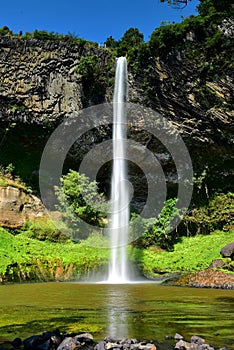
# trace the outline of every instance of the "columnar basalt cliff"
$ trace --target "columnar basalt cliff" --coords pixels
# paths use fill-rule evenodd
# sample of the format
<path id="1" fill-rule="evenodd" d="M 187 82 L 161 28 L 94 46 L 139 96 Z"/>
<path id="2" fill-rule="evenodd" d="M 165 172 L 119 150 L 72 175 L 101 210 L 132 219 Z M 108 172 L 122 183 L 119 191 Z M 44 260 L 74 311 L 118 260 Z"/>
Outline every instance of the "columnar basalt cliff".
<path id="1" fill-rule="evenodd" d="M 90 100 L 84 94 L 84 77 L 79 72 L 79 65 L 84 57 L 97 57 L 96 64 L 97 73 L 107 75 L 108 73 L 107 62 L 110 55 L 108 51 L 97 47 L 93 44 L 86 44 L 82 41 L 78 44 L 60 41 L 29 39 L 21 39 L 16 37 L 6 36 L 0 37 L 0 55 L 1 87 L 0 97 L 1 115 L 1 120 L 25 123 L 44 124 L 59 120 L 64 117 L 72 116 L 76 112 L 93 102 L 91 95 Z M 101 94 L 97 91 L 95 103 L 102 102 L 105 98 L 105 93 Z M 104 81 L 102 87 L 104 92 L 108 81 Z M 94 74 L 92 78 L 96 78 Z"/>

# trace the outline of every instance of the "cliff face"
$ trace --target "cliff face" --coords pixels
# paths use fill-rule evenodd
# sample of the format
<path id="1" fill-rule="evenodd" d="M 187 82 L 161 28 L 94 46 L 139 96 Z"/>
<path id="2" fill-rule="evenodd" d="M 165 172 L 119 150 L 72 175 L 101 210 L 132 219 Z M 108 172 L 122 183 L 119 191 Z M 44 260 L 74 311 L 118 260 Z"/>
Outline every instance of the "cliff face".
<path id="1" fill-rule="evenodd" d="M 47 123 L 59 120 L 64 117 L 68 117 L 93 102 L 84 95 L 84 83 L 82 75 L 76 72 L 83 57 L 97 57 L 96 64 L 100 72 L 108 68 L 106 66 L 109 54 L 108 51 L 99 49 L 94 45 L 81 43 L 80 45 L 60 41 L 28 39 L 21 39 L 3 35 L 0 39 L 0 87 L 0 112 L 1 120 L 36 124 L 41 123 Z M 104 96 L 100 96 L 100 102 L 103 102 Z M 103 82 L 103 92 L 106 86 Z"/>
<path id="2" fill-rule="evenodd" d="M 197 198 L 198 202 L 203 196 L 208 198 L 210 194 L 219 191 L 233 190 L 233 150 L 234 112 L 233 107 L 234 85 L 233 66 L 223 64 L 223 71 L 218 74 L 216 72 L 212 73 L 213 68 L 209 60 L 201 62 L 198 58 L 189 56 L 185 51 L 171 48 L 167 56 L 163 59 L 151 56 L 147 66 L 130 81 L 131 86 L 130 94 L 133 101 L 152 108 L 157 111 L 174 125 L 181 135 L 190 153 L 195 175 L 195 182 L 202 180 L 202 184 L 196 186 L 203 187 Z M 147 140 L 147 145 L 156 154 L 158 145 L 152 140 L 149 144 Z M 190 44 L 192 49 L 200 50 L 194 35 Z M 230 60 L 234 53 L 230 52 Z"/>
<path id="3" fill-rule="evenodd" d="M 57 41 L 45 41 L 2 36 L 0 42 L 0 115 L 3 139 L 2 147 L 19 142 L 22 147 L 22 162 L 18 164 L 19 170 L 26 161 L 24 157 L 30 147 L 31 158 L 37 159 L 29 169 L 29 173 L 39 166 L 40 152 L 35 155 L 31 149 L 36 146 L 42 151 L 48 136 L 47 126 L 52 124 L 52 129 L 62 120 L 71 116 L 85 107 L 110 100 L 112 95 L 114 58 L 109 50 L 85 44 L 75 44 Z M 210 192 L 232 190 L 233 132 L 233 124 L 234 114 L 232 104 L 234 90 L 233 71 L 231 65 L 225 68 L 220 75 L 212 75 L 212 67 L 209 61 L 201 63 L 196 57 L 197 44 L 195 35 L 191 32 L 187 39 L 196 50 L 189 56 L 182 50 L 172 49 L 164 60 L 156 56 L 148 57 L 143 67 L 135 74 L 130 66 L 129 72 L 130 84 L 129 91 L 130 101 L 153 108 L 176 126 L 190 151 L 196 176 L 204 190 L 202 196 L 208 197 Z M 107 129 L 98 134 L 97 130 L 79 142 L 70 154 L 70 162 L 78 162 L 93 143 L 99 143 L 112 133 Z M 140 127 L 130 131 L 131 137 L 147 146 L 154 154 L 164 159 L 165 164 L 168 158 L 164 150 L 159 150 L 158 141 L 141 129 Z M 140 193 L 135 202 L 145 202 L 144 176 L 139 170 L 136 183 Z M 166 175 L 169 185 L 175 170 L 169 161 L 166 165 Z M 40 139 L 29 127 L 30 123 L 40 127 Z M 98 179 L 104 182 L 106 175 L 106 169 L 104 169 Z M 7 164 L 8 153 L 3 150 L 4 157 L 0 161 Z M 14 130 L 5 132 L 4 128 L 15 123 Z M 134 167 L 132 167 L 132 179 L 136 174 Z M 19 133 L 25 136 L 19 141 Z M 25 135 L 23 130 L 30 130 Z"/>

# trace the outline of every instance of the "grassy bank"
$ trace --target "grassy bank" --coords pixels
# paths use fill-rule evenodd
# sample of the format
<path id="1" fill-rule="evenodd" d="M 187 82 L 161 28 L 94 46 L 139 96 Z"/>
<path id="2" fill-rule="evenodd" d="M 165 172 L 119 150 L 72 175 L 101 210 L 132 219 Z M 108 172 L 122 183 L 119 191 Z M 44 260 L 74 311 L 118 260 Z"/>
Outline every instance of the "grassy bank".
<path id="1" fill-rule="evenodd" d="M 0 227 L 0 275 L 2 279 L 13 281 L 43 279 L 41 280 L 72 279 L 78 279 L 90 272 L 96 272 L 101 270 L 106 267 L 109 257 L 109 250 L 103 247 L 107 246 L 107 241 L 102 237 L 95 235 L 82 243 L 76 243 L 69 240 L 62 243 L 43 241 L 29 237 L 30 233 L 28 230 L 15 235 Z M 194 237 L 183 237 L 179 243 L 175 244 L 174 251 L 170 252 L 160 250 L 155 247 L 144 249 L 129 247 L 129 251 L 130 260 L 135 263 L 143 274 L 151 278 L 166 273 L 183 273 L 199 271 L 208 267 L 214 259 L 220 258 L 220 249 L 226 244 L 234 240 L 234 230 L 230 232 L 215 232 L 206 236 L 199 235 Z"/>
<path id="2" fill-rule="evenodd" d="M 155 247 L 143 250 L 139 249 L 135 249 L 131 251 L 132 259 L 139 262 L 138 263 L 144 274 L 149 277 L 154 277 L 155 275 L 167 273 L 180 273 L 195 272 L 207 268 L 211 263 L 215 259 L 221 258 L 220 251 L 222 247 L 231 242 L 234 241 L 234 230 L 228 232 L 216 231 L 209 235 L 198 235 L 194 237 L 182 237 L 180 242 L 174 245 L 174 250 L 170 252 L 160 250 Z"/>
<path id="3" fill-rule="evenodd" d="M 8 280 L 16 280 L 41 279 L 45 280 L 62 279 L 71 279 L 78 278 L 92 271 L 98 270 L 107 264 L 109 253 L 107 249 L 103 248 L 96 248 L 92 247 L 92 237 L 88 243 L 89 245 L 75 243 L 71 241 L 67 241 L 63 243 L 57 243 L 46 241 L 40 241 L 36 239 L 27 237 L 30 232 L 26 231 L 16 235 L 13 235 L 3 228 L 0 228 L 0 276 L 6 276 Z"/>

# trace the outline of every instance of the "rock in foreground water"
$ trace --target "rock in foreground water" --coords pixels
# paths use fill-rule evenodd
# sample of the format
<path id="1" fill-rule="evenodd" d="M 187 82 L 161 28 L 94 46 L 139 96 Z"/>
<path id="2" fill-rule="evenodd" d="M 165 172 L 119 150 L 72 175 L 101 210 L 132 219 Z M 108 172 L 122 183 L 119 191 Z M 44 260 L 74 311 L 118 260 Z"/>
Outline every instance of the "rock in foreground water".
<path id="1" fill-rule="evenodd" d="M 0 350 L 17 350 L 73 350 L 77 349 L 88 350 L 160 350 L 161 346 L 164 350 L 167 348 L 171 350 L 174 348 L 176 350 L 213 350 L 215 348 L 206 343 L 205 339 L 195 335 L 191 337 L 190 341 L 184 339 L 181 334 L 176 333 L 174 337 L 166 336 L 165 339 L 169 339 L 175 343 L 173 344 L 162 344 L 158 345 L 153 341 L 140 341 L 136 339 L 127 338 L 123 338 L 119 340 L 111 336 L 107 336 L 104 340 L 95 342 L 92 334 L 88 333 L 76 334 L 69 335 L 66 333 L 62 333 L 62 335 L 58 329 L 51 332 L 46 331 L 39 335 L 34 335 L 29 337 L 22 341 L 20 338 L 16 338 L 9 344 L 4 347 L 0 346 Z M 224 347 L 218 350 L 226 350 L 226 348 Z"/>

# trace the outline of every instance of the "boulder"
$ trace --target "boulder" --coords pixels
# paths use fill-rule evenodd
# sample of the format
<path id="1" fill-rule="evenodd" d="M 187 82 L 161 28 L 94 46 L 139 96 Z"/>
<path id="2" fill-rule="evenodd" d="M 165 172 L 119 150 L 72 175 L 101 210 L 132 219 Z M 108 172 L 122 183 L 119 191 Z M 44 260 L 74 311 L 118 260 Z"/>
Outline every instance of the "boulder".
<path id="1" fill-rule="evenodd" d="M 208 268 L 210 269 L 217 268 L 222 268 L 225 264 L 223 260 L 221 259 L 216 259 L 214 260 L 213 260 L 211 264 L 210 264 Z"/>
<path id="2" fill-rule="evenodd" d="M 0 187 L 0 226 L 13 229 L 22 227 L 25 222 L 29 221 L 41 216 L 46 215 L 45 209 L 40 199 L 33 195 L 27 193 L 23 189 L 10 186 L 5 187 Z"/>
<path id="3" fill-rule="evenodd" d="M 37 349 L 39 345 L 44 344 L 42 343 L 46 341 L 45 340 L 42 335 L 34 335 L 32 336 L 27 338 L 23 341 L 24 349 L 27 350 L 32 350 Z"/>
<path id="4" fill-rule="evenodd" d="M 94 350 L 105 350 L 105 342 L 104 341 L 100 341 L 95 345 Z"/>
<path id="5" fill-rule="evenodd" d="M 19 339 L 18 337 L 14 339 L 11 344 L 12 344 L 13 347 L 16 348 L 20 347 L 22 345 L 22 341 L 20 337 Z"/>
<path id="6" fill-rule="evenodd" d="M 151 343 L 148 343 L 144 345 L 140 344 L 141 345 L 137 348 L 140 350 L 157 350 L 155 345 Z"/>
<path id="7" fill-rule="evenodd" d="M 190 350 L 190 343 L 185 341 L 181 339 L 181 340 L 178 341 L 175 346 L 175 349 L 182 350 Z"/>
<path id="8" fill-rule="evenodd" d="M 92 343 L 93 341 L 93 336 L 89 333 L 82 333 L 84 334 L 77 335 L 75 336 L 75 340 L 80 342 L 81 343 L 85 342 L 86 344 L 87 342 Z"/>
<path id="9" fill-rule="evenodd" d="M 177 333 L 176 333 L 174 337 L 175 340 L 182 340 L 183 338 L 183 336 Z"/>
<path id="10" fill-rule="evenodd" d="M 66 337 L 58 347 L 57 350 L 73 350 L 78 347 L 77 346 L 78 344 L 76 340 L 71 337 L 67 337 L 67 339 Z"/>
<path id="11" fill-rule="evenodd" d="M 51 342 L 49 338 L 48 340 L 43 343 L 38 345 L 36 349 L 39 350 L 49 350 L 50 348 Z"/>
<path id="12" fill-rule="evenodd" d="M 191 339 L 191 343 L 198 344 L 196 345 L 201 345 L 205 343 L 205 339 L 202 338 L 198 336 L 192 336 Z"/>
<path id="13" fill-rule="evenodd" d="M 234 242 L 232 242 L 228 244 L 221 249 L 220 253 L 224 258 L 229 257 L 232 259 L 234 259 Z"/>

